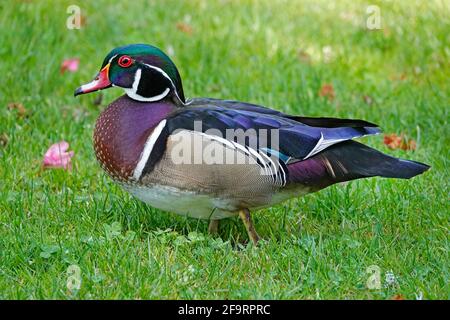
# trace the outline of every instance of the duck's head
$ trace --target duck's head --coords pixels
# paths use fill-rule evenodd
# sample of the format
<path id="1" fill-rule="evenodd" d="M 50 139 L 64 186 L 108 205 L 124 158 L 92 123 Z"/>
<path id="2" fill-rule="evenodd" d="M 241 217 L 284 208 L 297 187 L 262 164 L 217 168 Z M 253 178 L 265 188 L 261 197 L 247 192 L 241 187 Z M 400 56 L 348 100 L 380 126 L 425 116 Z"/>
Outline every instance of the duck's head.
<path id="1" fill-rule="evenodd" d="M 159 49 L 153 46 L 142 44 L 134 44 L 113 49 L 105 58 L 99 72 L 94 80 L 76 89 L 75 96 L 108 88 L 112 86 L 123 88 L 128 96 L 133 100 L 149 102 L 162 100 L 168 97 L 172 97 L 184 103 L 185 101 L 180 75 L 175 65 L 168 56 Z"/>

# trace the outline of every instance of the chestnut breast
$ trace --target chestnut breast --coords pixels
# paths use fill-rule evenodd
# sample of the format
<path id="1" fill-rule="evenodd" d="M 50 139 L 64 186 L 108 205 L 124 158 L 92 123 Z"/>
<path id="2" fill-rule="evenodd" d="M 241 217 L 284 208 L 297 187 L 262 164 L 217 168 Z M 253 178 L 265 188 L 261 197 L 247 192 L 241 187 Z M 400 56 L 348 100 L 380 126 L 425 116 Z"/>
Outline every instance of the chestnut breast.
<path id="1" fill-rule="evenodd" d="M 168 101 L 154 102 L 141 102 L 133 100 L 126 96 L 122 96 L 110 104 L 101 114 L 96 122 L 93 136 L 95 153 L 98 160 L 103 169 L 114 179 L 123 182 L 128 182 L 132 176 L 135 168 L 139 160 L 147 139 L 157 125 L 162 120 L 176 108 L 173 104 Z"/>

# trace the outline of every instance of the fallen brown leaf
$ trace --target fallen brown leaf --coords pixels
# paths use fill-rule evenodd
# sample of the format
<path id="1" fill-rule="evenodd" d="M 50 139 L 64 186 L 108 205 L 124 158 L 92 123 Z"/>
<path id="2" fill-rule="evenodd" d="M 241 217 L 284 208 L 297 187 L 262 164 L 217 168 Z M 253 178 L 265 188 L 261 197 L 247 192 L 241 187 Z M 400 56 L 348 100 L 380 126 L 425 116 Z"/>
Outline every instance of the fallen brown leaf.
<path id="1" fill-rule="evenodd" d="M 87 19 L 85 15 L 81 15 L 80 18 L 80 27 L 84 27 L 86 25 L 87 21 Z"/>
<path id="2" fill-rule="evenodd" d="M 16 110 L 19 117 L 22 118 L 26 116 L 27 114 L 27 110 L 22 103 L 14 102 L 10 103 L 7 105 L 8 109 L 12 111 L 12 110 Z"/>
<path id="3" fill-rule="evenodd" d="M 176 28 L 180 31 L 189 35 L 192 35 L 193 33 L 193 27 L 188 24 L 184 22 L 180 22 L 176 24 Z"/>
<path id="4" fill-rule="evenodd" d="M 390 77 L 391 80 L 394 81 L 405 81 L 407 79 L 407 75 L 405 73 L 401 73 L 399 74 L 395 74 Z"/>
<path id="5" fill-rule="evenodd" d="M 335 98 L 335 93 L 333 85 L 328 83 L 324 83 L 319 91 L 319 96 L 327 98 L 329 101 L 333 101 Z"/>
<path id="6" fill-rule="evenodd" d="M 2 133 L 0 136 L 0 146 L 4 147 L 8 144 L 9 140 L 9 138 L 7 134 L 6 133 Z"/>
<path id="7" fill-rule="evenodd" d="M 406 138 L 402 133 L 399 137 L 398 135 L 394 133 L 395 134 L 389 134 L 384 136 L 384 144 L 388 146 L 391 149 L 401 149 L 406 151 L 407 150 L 415 150 L 416 148 L 416 140 Z"/>
<path id="8" fill-rule="evenodd" d="M 393 296 L 392 295 L 391 300 L 405 300 L 405 297 L 404 296 L 400 294 L 397 294 Z"/>
<path id="9" fill-rule="evenodd" d="M 368 95 L 364 95 L 363 97 L 363 101 L 368 105 L 369 105 L 369 106 L 373 104 L 373 102 L 374 102 L 372 97 Z"/>
<path id="10" fill-rule="evenodd" d="M 304 63 L 309 64 L 311 63 L 311 57 L 307 52 L 303 50 L 299 50 L 298 55 L 300 61 Z"/>

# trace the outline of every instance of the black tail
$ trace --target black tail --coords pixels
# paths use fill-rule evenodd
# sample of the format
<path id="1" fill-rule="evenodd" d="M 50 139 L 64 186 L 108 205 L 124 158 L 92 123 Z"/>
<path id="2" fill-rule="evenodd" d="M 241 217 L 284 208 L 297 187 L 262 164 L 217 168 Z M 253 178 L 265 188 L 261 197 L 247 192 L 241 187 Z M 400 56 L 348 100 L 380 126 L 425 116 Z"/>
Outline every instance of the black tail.
<path id="1" fill-rule="evenodd" d="M 409 179 L 424 172 L 430 168 L 428 165 L 414 161 L 401 159 L 390 156 L 357 142 L 353 141 L 345 141 L 328 148 L 321 153 L 317 155 L 317 159 L 319 159 L 324 163 L 328 173 L 336 182 L 346 181 L 360 178 L 377 176 L 393 178 Z"/>

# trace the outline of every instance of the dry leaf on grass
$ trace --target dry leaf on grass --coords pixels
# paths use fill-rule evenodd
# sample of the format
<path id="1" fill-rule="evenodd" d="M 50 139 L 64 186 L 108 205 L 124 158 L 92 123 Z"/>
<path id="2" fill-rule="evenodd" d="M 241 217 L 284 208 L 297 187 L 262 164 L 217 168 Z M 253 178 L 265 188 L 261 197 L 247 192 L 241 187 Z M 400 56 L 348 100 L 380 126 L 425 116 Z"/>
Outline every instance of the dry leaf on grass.
<path id="1" fill-rule="evenodd" d="M 189 35 L 192 35 L 193 33 L 193 27 L 188 24 L 184 22 L 180 22 L 176 24 L 176 28 L 180 31 Z"/>
<path id="2" fill-rule="evenodd" d="M 18 116 L 22 118 L 26 116 L 28 112 L 27 111 L 27 110 L 22 103 L 16 102 L 11 102 L 13 103 L 9 103 L 8 106 L 7 106 L 10 111 L 15 110 L 17 111 Z"/>
<path id="3" fill-rule="evenodd" d="M 402 133 L 399 137 L 398 135 L 394 133 L 395 134 L 388 134 L 384 136 L 384 144 L 388 146 L 391 149 L 413 150 L 417 149 L 416 148 L 416 142 L 415 140 L 406 138 Z"/>
<path id="4" fill-rule="evenodd" d="M 328 83 L 324 83 L 326 84 L 323 84 L 319 91 L 319 96 L 327 98 L 329 101 L 333 101 L 335 98 L 335 93 L 333 85 Z"/>
<path id="5" fill-rule="evenodd" d="M 6 133 L 2 133 L 0 136 L 0 146 L 4 147 L 8 144 L 9 140 L 9 138 L 7 134 Z"/>
<path id="6" fill-rule="evenodd" d="M 399 74 L 395 74 L 389 77 L 393 81 L 405 81 L 407 79 L 407 75 L 405 73 L 401 73 Z"/>
<path id="7" fill-rule="evenodd" d="M 80 28 L 85 26 L 87 23 L 87 19 L 85 15 L 81 15 L 80 18 Z"/>
<path id="8" fill-rule="evenodd" d="M 298 55 L 299 60 L 304 63 L 309 64 L 311 63 L 311 58 L 310 54 L 309 54 L 304 50 L 299 50 Z"/>
<path id="9" fill-rule="evenodd" d="M 369 105 L 369 106 L 373 104 L 374 101 L 372 97 L 368 95 L 364 95 L 363 97 L 363 101 L 368 105 Z"/>

